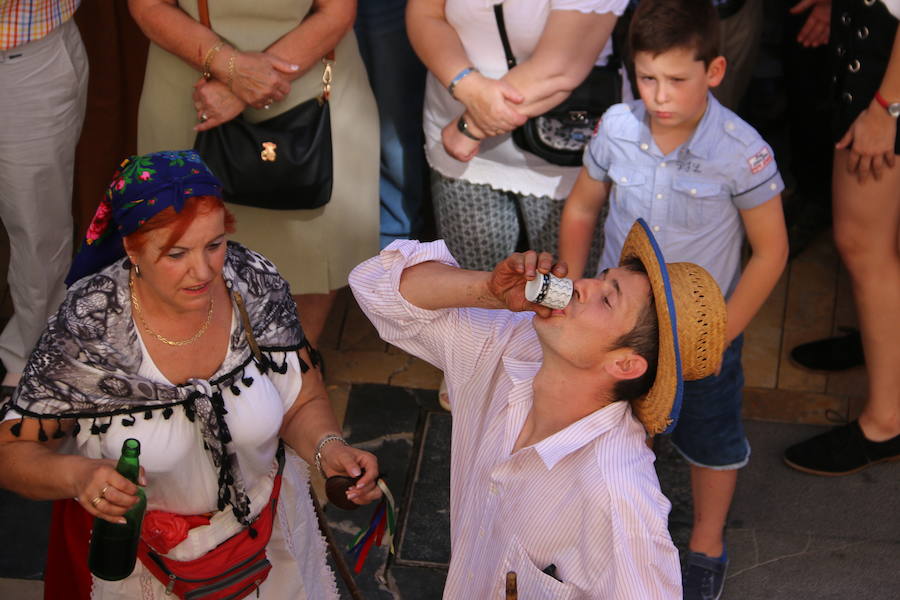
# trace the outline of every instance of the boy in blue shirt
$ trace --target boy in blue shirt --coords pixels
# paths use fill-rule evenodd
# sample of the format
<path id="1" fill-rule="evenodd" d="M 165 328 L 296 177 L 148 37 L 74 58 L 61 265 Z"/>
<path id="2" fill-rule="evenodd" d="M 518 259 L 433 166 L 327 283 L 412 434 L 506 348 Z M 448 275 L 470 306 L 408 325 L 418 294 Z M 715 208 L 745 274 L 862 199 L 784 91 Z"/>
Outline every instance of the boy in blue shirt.
<path id="1" fill-rule="evenodd" d="M 601 208 L 609 199 L 609 213 L 605 223 L 606 242 L 600 269 L 614 266 L 630 225 L 639 217 L 648 221 L 668 260 L 699 263 L 715 277 L 727 299 L 727 339 L 729 343 L 719 375 L 687 383 L 680 420 L 672 433 L 672 442 L 690 463 L 695 518 L 684 576 L 684 598 L 711 600 L 721 596 L 727 560 L 723 532 L 739 469 L 748 462 L 750 451 L 741 420 L 742 372 L 740 360 L 742 332 L 773 289 L 786 263 L 788 247 L 780 196 L 783 186 L 771 149 L 751 126 L 718 103 L 708 90 L 721 82 L 727 64 L 719 52 L 718 18 L 710 0 L 641 0 L 631 22 L 629 36 L 640 100 L 609 108 L 584 156 L 584 165 L 562 213 L 559 256 L 568 263 L 570 277 L 582 277 L 590 242 Z M 741 273 L 741 249 L 745 232 L 753 254 Z"/>

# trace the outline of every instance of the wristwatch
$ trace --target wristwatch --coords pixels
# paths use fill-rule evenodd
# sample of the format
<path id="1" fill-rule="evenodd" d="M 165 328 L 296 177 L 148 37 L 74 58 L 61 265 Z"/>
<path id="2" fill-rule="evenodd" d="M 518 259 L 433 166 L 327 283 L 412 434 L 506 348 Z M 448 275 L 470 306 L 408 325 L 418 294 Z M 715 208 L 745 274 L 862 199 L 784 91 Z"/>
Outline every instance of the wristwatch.
<path id="1" fill-rule="evenodd" d="M 896 102 L 890 103 L 879 93 L 881 92 L 876 91 L 875 96 L 876 101 L 883 107 L 887 110 L 888 113 L 891 117 L 896 118 L 900 117 L 900 102 Z"/>

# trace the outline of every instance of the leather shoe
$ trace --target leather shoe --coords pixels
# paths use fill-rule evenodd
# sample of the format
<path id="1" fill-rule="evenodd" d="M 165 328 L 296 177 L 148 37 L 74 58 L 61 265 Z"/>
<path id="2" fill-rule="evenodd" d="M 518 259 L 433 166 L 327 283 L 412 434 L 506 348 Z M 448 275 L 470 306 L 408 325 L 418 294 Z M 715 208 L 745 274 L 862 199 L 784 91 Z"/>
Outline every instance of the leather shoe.
<path id="1" fill-rule="evenodd" d="M 803 344 L 792 349 L 790 354 L 791 360 L 800 366 L 811 370 L 824 371 L 839 371 L 859 366 L 864 364 L 863 350 L 859 331 L 855 329 L 847 329 L 845 334 Z"/>
<path id="2" fill-rule="evenodd" d="M 784 454 L 784 460 L 787 465 L 797 470 L 807 473 L 826 476 L 835 476 L 851 474 L 882 462 L 900 461 L 900 435 L 882 442 L 872 442 L 865 437 L 856 419 L 848 424 L 833 428 L 829 431 L 789 447 Z"/>

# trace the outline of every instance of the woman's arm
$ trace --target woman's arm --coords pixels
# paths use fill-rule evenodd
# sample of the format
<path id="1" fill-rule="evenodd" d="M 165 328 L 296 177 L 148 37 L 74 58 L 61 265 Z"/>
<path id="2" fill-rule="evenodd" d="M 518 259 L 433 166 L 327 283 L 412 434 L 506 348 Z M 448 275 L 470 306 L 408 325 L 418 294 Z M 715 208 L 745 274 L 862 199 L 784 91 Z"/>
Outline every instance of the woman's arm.
<path id="1" fill-rule="evenodd" d="M 860 183 L 864 182 L 871 174 L 877 181 L 886 167 L 893 167 L 895 163 L 895 142 L 897 127 L 897 119 L 890 116 L 874 97 L 867 108 L 862 111 L 836 146 L 837 150 L 849 149 L 847 167 L 849 173 L 856 173 Z M 889 102 L 900 102 L 900 28 L 898 28 L 893 44 L 890 59 L 879 89 L 880 94 Z"/>
<path id="2" fill-rule="evenodd" d="M 490 104 L 487 97 L 492 91 L 481 83 L 484 77 L 473 78 L 471 74 L 464 78 L 457 87 L 456 95 L 467 107 L 462 117 L 469 126 L 469 131 L 477 138 L 499 135 L 513 130 L 524 122 L 524 118 L 540 115 L 564 101 L 588 74 L 611 34 L 617 19 L 613 13 L 582 13 L 578 11 L 552 10 L 533 55 L 509 71 L 500 81 L 508 83 L 522 94 L 522 102 L 514 104 L 504 101 L 507 108 L 523 118 L 514 122 L 495 122 L 486 126 L 482 114 Z M 455 119 L 446 125 L 442 133 L 444 147 L 451 156 L 461 161 L 470 160 L 478 152 L 478 142 L 466 138 L 456 130 L 457 123 Z M 465 87 L 461 84 L 471 79 Z"/>
<path id="3" fill-rule="evenodd" d="M 50 500 L 74 498 L 92 515 L 116 523 L 124 523 L 123 515 L 137 500 L 137 486 L 115 470 L 116 461 L 84 458 L 80 456 L 61 454 L 57 452 L 62 440 L 52 438 L 45 442 L 39 441 L 40 424 L 36 419 L 24 418 L 18 437 L 12 433 L 12 428 L 21 421 L 9 420 L 0 423 L 0 488 L 7 489 L 27 498 L 38 500 Z M 72 428 L 70 422 L 65 430 Z"/>
<path id="4" fill-rule="evenodd" d="M 407 32 L 413 48 L 423 63 L 446 89 L 455 77 L 472 64 L 454 28 L 447 22 L 444 12 L 445 0 L 409 0 L 406 11 Z M 486 131 L 508 131 L 524 123 L 525 119 L 513 106 L 523 99 L 520 93 L 504 81 L 491 79 L 473 71 L 458 81 L 454 89 L 454 96 L 470 111 L 473 124 Z"/>
<path id="5" fill-rule="evenodd" d="M 334 49 L 352 27 L 356 16 L 356 0 L 315 0 L 311 13 L 296 27 L 266 49 L 265 53 L 287 62 L 297 65 L 299 69 L 287 75 L 290 80 L 298 78 L 319 62 L 327 54 Z"/>
<path id="6" fill-rule="evenodd" d="M 521 92 L 525 99 L 515 109 L 528 117 L 540 115 L 563 101 L 585 79 L 608 40 L 618 18 L 612 13 L 585 13 L 567 10 L 552 10 L 534 53 L 508 72 L 503 79 Z"/>
<path id="7" fill-rule="evenodd" d="M 281 438 L 289 445 L 310 465 L 315 464 L 315 450 L 319 441 L 329 434 L 341 436 L 341 430 L 335 416 L 322 379 L 320 368 L 309 368 L 302 376 L 302 386 L 298 397 L 285 415 L 280 433 Z M 321 451 L 321 464 L 326 476 L 341 475 L 356 477 L 364 470 L 366 474 L 347 493 L 348 498 L 358 504 L 366 504 L 381 497 L 381 490 L 375 485 L 379 474 L 377 458 L 370 453 L 336 442 L 325 444 Z M 301 349 L 298 356 L 310 366 L 312 362 L 306 349 Z"/>
<path id="8" fill-rule="evenodd" d="M 129 8 L 134 19 L 148 38 L 161 47 L 185 61 L 199 72 L 203 72 L 205 61 L 210 58 L 210 72 L 217 79 L 225 83 L 244 102 L 260 109 L 269 103 L 283 99 L 290 90 L 290 84 L 287 78 L 300 68 L 275 56 L 256 52 L 241 52 L 226 44 L 216 51 L 215 46 L 222 40 L 215 32 L 192 18 L 175 5 L 175 0 L 129 0 Z"/>

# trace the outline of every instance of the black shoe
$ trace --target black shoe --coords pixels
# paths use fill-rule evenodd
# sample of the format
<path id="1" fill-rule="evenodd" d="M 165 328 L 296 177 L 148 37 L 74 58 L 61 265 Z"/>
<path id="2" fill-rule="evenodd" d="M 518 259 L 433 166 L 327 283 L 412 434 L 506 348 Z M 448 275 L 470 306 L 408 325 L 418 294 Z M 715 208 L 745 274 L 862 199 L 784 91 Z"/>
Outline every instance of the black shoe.
<path id="1" fill-rule="evenodd" d="M 829 431 L 792 446 L 785 451 L 784 460 L 787 465 L 797 470 L 807 473 L 826 476 L 834 476 L 851 474 L 881 462 L 900 461 L 900 435 L 883 442 L 872 442 L 865 437 L 856 419 L 846 425 L 833 428 Z"/>
<path id="2" fill-rule="evenodd" d="M 791 359 L 800 366 L 811 370 L 824 371 L 837 371 L 859 366 L 864 364 L 863 350 L 859 331 L 854 329 L 848 329 L 845 335 L 832 337 L 800 345 L 792 349 L 790 355 Z"/>

